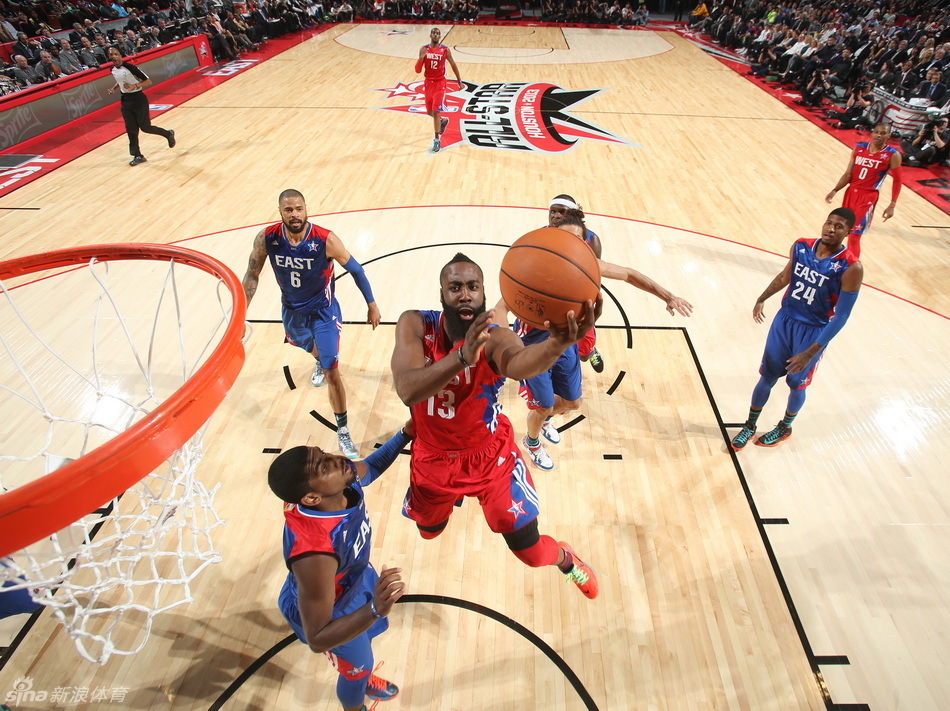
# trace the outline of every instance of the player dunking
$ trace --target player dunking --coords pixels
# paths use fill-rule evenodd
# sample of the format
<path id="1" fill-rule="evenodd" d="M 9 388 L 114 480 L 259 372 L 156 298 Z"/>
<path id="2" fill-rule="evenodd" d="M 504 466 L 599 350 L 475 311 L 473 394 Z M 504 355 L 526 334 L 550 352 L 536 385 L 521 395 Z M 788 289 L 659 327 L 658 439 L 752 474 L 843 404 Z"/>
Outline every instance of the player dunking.
<path id="1" fill-rule="evenodd" d="M 860 240 L 869 227 L 879 198 L 879 188 L 890 170 L 892 180 L 891 201 L 882 214 L 882 219 L 886 221 L 893 216 L 897 199 L 901 189 L 901 153 L 896 149 L 886 144 L 892 131 L 887 124 L 878 124 L 873 127 L 870 141 L 859 143 L 854 148 L 847 168 L 835 187 L 825 198 L 827 203 L 831 203 L 836 193 L 848 184 L 842 206 L 851 210 L 855 216 L 855 223 L 847 244 L 848 249 L 857 259 L 860 255 Z"/>
<path id="2" fill-rule="evenodd" d="M 363 461 L 353 463 L 315 447 L 298 446 L 279 454 L 268 470 L 268 484 L 284 503 L 283 553 L 288 572 L 279 596 L 279 608 L 299 639 L 315 652 L 324 653 L 339 674 L 336 693 L 345 711 L 365 711 L 364 696 L 376 700 L 389 700 L 398 694 L 398 687 L 372 673 L 374 661 L 370 640 L 388 629 L 387 616 L 405 589 L 397 568 L 385 568 L 379 576 L 370 562 L 371 529 L 365 506 L 363 490 L 390 466 L 411 437 L 404 428 Z"/>
<path id="3" fill-rule="evenodd" d="M 820 239 L 800 239 L 792 245 L 789 262 L 754 303 L 753 318 L 758 323 L 764 323 L 764 301 L 785 288 L 782 304 L 771 325 L 760 367 L 760 378 L 753 391 L 748 419 L 732 442 L 733 449 L 741 451 L 755 433 L 757 421 L 776 381 L 784 376 L 790 390 L 785 416 L 774 428 L 757 439 L 755 444 L 767 447 L 775 446 L 791 436 L 793 422 L 804 403 L 806 391 L 826 346 L 847 322 L 863 280 L 863 266 L 842 243 L 854 226 L 855 216 L 849 208 L 838 208 L 830 213 L 823 226 Z"/>
<path id="4" fill-rule="evenodd" d="M 441 43 L 441 32 L 439 28 L 433 28 L 430 33 L 430 44 L 421 46 L 414 71 L 418 73 L 424 70 L 424 88 L 426 112 L 433 117 L 434 133 L 435 133 L 431 151 L 436 153 L 441 149 L 440 138 L 448 123 L 448 119 L 441 116 L 447 85 L 445 64 L 447 60 L 451 67 L 461 88 L 461 82 L 460 73 L 449 48 Z"/>
<path id="5" fill-rule="evenodd" d="M 603 372 L 605 366 L 602 355 L 596 347 L 596 327 L 593 327 L 578 344 L 578 354 L 582 362 L 589 362 L 595 372 L 599 373 Z M 552 199 L 549 206 L 549 214 L 548 227 L 559 227 L 566 211 L 570 209 L 577 210 L 581 209 L 572 196 L 565 194 L 561 194 Z M 590 245 L 595 255 L 599 260 L 602 256 L 602 245 L 599 236 L 590 229 L 586 229 L 583 239 Z"/>
<path id="6" fill-rule="evenodd" d="M 542 343 L 526 347 L 510 329 L 492 324 L 493 311 L 486 311 L 482 269 L 463 254 L 457 254 L 440 272 L 442 311 L 405 311 L 398 320 L 391 366 L 398 395 L 410 407 L 416 436 L 411 452 L 409 489 L 402 512 L 415 522 L 422 538 L 433 539 L 445 530 L 457 499 L 464 496 L 477 497 L 490 529 L 502 535 L 514 556 L 530 567 L 556 565 L 591 600 L 599 594 L 596 573 L 578 557 L 570 545 L 538 532 L 539 500 L 529 472 L 515 442 L 510 421 L 502 414 L 496 398 L 505 378 L 524 379 L 549 369 L 565 349 L 571 348 L 599 316 L 603 298 L 587 303 L 579 320 L 569 311 L 567 325 L 561 329 L 548 324 L 551 336 Z"/>
<path id="7" fill-rule="evenodd" d="M 282 221 L 265 228 L 256 235 L 243 284 L 248 305 L 256 292 L 264 262 L 269 259 L 282 294 L 282 320 L 288 342 L 310 353 L 316 360 L 311 381 L 316 388 L 328 383 L 330 403 L 335 416 L 340 450 L 347 458 L 356 459 L 359 455 L 352 441 L 348 427 L 346 392 L 339 370 L 339 345 L 342 326 L 340 306 L 335 297 L 334 260 L 344 267 L 353 277 L 368 306 L 367 322 L 375 329 L 379 324 L 381 316 L 362 266 L 352 257 L 338 237 L 332 231 L 310 223 L 303 195 L 297 190 L 289 189 L 280 193 L 278 205 Z"/>

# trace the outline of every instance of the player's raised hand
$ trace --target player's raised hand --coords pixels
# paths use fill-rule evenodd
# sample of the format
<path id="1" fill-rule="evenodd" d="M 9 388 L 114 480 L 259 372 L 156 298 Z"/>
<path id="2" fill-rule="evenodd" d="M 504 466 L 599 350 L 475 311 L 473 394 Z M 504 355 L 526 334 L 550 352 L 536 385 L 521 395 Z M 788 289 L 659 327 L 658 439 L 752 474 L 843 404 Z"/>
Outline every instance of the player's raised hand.
<path id="1" fill-rule="evenodd" d="M 375 608 L 379 614 L 384 616 L 390 613 L 394 604 L 403 594 L 405 590 L 405 585 L 400 576 L 401 568 L 388 568 L 384 565 L 378 579 L 375 584 L 373 600 Z"/>
<path id="2" fill-rule="evenodd" d="M 587 300 L 578 319 L 573 310 L 566 313 L 567 322 L 564 327 L 557 327 L 549 321 L 545 322 L 544 326 L 551 334 L 551 338 L 565 345 L 575 343 L 581 339 L 593 326 L 602 313 L 603 303 L 603 294 L 599 291 L 596 301 Z"/>
<path id="3" fill-rule="evenodd" d="M 459 348 L 465 363 L 471 364 L 475 364 L 490 337 L 489 329 L 494 315 L 494 309 L 490 309 L 478 315 L 469 328 L 462 346 Z"/>

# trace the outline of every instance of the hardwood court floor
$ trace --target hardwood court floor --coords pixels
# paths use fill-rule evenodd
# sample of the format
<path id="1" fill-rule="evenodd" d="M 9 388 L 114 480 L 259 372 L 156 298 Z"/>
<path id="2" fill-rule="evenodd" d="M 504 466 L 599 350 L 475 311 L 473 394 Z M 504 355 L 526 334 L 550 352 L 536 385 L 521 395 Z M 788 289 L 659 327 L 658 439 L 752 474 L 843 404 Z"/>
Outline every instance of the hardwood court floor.
<path id="1" fill-rule="evenodd" d="M 166 114 L 162 123 L 178 132 L 180 147 L 170 152 L 144 136 L 149 163 L 127 168 L 122 138 L 7 196 L 0 207 L 39 207 L 39 211 L 1 211 L 4 257 L 96 241 L 190 241 L 242 273 L 256 225 L 276 218 L 276 195 L 287 186 L 303 190 L 316 221 L 332 228 L 367 269 L 387 323 L 376 331 L 350 324 L 342 337 L 352 425 L 364 453 L 405 416 L 389 381 L 392 324 L 404 308 L 437 308 L 437 268 L 461 248 L 495 274 L 505 244 L 546 219 L 542 209 L 553 195 L 568 191 L 583 203 L 611 261 L 641 269 L 697 306 L 693 319 L 668 318 L 657 300 L 614 283 L 598 336 L 609 367 L 600 377 L 585 368 L 584 420 L 565 430 L 554 473 L 537 475 L 546 531 L 573 542 L 600 570 L 604 593 L 589 603 L 550 570 L 524 570 L 466 502 L 440 540 L 422 542 L 399 512 L 408 466 L 403 460 L 370 490 L 376 562 L 403 566 L 412 593 L 450 596 L 484 605 L 522 624 L 555 650 L 602 709 L 803 709 L 853 702 L 879 709 L 940 709 L 949 700 L 942 629 L 950 618 L 947 568 L 939 564 L 947 544 L 947 366 L 947 231 L 913 227 L 948 224 L 942 212 L 905 190 L 893 221 L 875 224 L 863 245 L 867 280 L 867 287 L 847 328 L 829 350 L 791 440 L 776 450 L 752 448 L 735 461 L 724 443 L 745 416 L 766 329 L 751 322 L 752 302 L 781 268 L 793 238 L 816 236 L 829 207 L 821 200 L 847 163 L 848 150 L 673 34 L 555 30 L 547 44 L 504 36 L 499 54 L 567 41 L 573 60 L 551 64 L 457 56 L 465 81 L 547 83 L 578 91 L 606 88 L 569 112 L 637 146 L 586 140 L 564 153 L 492 150 L 457 144 L 431 156 L 429 120 L 404 112 L 375 110 L 407 102 L 380 90 L 416 80 L 404 49 L 424 42 L 428 27 L 405 27 L 415 38 L 376 25 L 334 28 Z M 280 512 L 261 481 L 272 448 L 307 442 L 331 447 L 333 434 L 308 413 L 330 416 L 325 395 L 307 386 L 308 358 L 280 343 L 276 287 L 266 274 L 249 314 L 256 326 L 245 370 L 215 419 L 202 476 L 222 483 L 218 509 L 231 523 L 220 538 L 225 561 L 199 582 L 198 601 L 159 620 L 153 641 L 142 654 L 98 669 L 72 660 L 65 636 L 42 618 L 0 674 L 0 691 L 27 674 L 37 689 L 68 685 L 129 687 L 128 708 L 207 708 L 258 657 L 288 634 L 273 604 L 283 575 L 278 547 Z M 507 626 L 453 606 L 414 601 L 398 608 L 376 654 L 403 691 L 389 708 L 438 709 L 585 708 L 562 670 Z M 335 708 L 325 663 L 297 643 L 282 651 L 235 692 L 222 708 Z M 357 323 L 365 311 L 346 277 L 338 288 L 346 320 Z M 658 48 L 629 59 L 609 54 L 606 42 L 638 43 Z M 508 385 L 507 411 L 520 435 L 524 416 Z M 778 419 L 785 393 L 778 386 L 762 422 Z M 481 36 L 459 40 L 455 48 L 489 43 Z M 624 320 L 638 327 L 628 348 Z M 282 367 L 302 386 L 289 391 Z M 800 630 L 780 587 L 784 579 Z"/>

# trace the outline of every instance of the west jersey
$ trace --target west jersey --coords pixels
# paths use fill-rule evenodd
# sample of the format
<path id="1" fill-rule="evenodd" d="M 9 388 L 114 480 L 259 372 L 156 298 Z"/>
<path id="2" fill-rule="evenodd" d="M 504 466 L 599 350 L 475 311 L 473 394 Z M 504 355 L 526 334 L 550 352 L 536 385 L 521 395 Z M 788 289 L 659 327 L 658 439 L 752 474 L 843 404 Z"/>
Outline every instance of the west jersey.
<path id="1" fill-rule="evenodd" d="M 424 76 L 426 80 L 437 79 L 445 79 L 446 75 L 446 59 L 448 50 L 446 46 L 441 44 L 436 47 L 430 45 L 425 45 L 424 66 Z"/>
<path id="2" fill-rule="evenodd" d="M 274 273 L 280 287 L 283 306 L 296 311 L 314 311 L 329 306 L 334 300 L 333 260 L 326 255 L 326 240 L 331 231 L 307 222 L 304 237 L 298 245 L 292 246 L 286 237 L 283 222 L 266 227 L 264 235 L 265 247 Z"/>
<path id="3" fill-rule="evenodd" d="M 366 582 L 371 590 L 377 575 L 369 561 L 371 537 L 371 529 L 366 513 L 362 487 L 357 480 L 345 491 L 352 505 L 343 511 L 325 512 L 295 504 L 284 504 L 285 524 L 283 538 L 283 553 L 288 570 L 293 561 L 304 555 L 312 553 L 323 553 L 332 555 L 339 560 L 335 581 L 334 617 L 346 610 L 353 597 L 366 589 Z M 293 573 L 289 572 L 284 585 L 284 593 L 291 593 L 288 599 L 297 600 L 297 584 Z"/>
<path id="4" fill-rule="evenodd" d="M 849 187 L 861 190 L 878 190 L 888 172 L 892 156 L 898 151 L 889 145 L 874 153 L 870 153 L 870 142 L 857 143 L 854 152 L 854 163 L 851 174 Z"/>
<path id="5" fill-rule="evenodd" d="M 417 438 L 430 446 L 443 450 L 460 450 L 475 447 L 487 441 L 495 430 L 502 407 L 497 403 L 498 392 L 506 379 L 494 372 L 482 352 L 475 364 L 464 369 L 442 390 L 411 408 Z M 441 311 L 420 311 L 424 324 L 424 352 L 427 366 L 449 355 L 456 359 L 454 352 L 461 343 L 445 348 L 446 338 Z"/>
<path id="6" fill-rule="evenodd" d="M 816 257 L 819 239 L 800 239 L 793 245 L 790 283 L 782 301 L 782 308 L 786 311 L 788 316 L 799 322 L 814 326 L 825 326 L 833 315 L 841 288 L 841 279 L 845 270 L 857 260 L 844 245 L 838 253 L 823 259 Z"/>

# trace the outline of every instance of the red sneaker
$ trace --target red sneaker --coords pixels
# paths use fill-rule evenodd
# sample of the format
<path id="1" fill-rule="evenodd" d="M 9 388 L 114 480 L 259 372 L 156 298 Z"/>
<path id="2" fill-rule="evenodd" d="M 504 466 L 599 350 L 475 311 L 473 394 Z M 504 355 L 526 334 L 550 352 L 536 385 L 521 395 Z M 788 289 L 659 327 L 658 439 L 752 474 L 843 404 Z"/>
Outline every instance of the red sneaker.
<path id="1" fill-rule="evenodd" d="M 599 585 L 596 573 L 590 566 L 583 561 L 569 544 L 565 542 L 558 542 L 558 545 L 571 554 L 575 566 L 566 575 L 569 581 L 575 583 L 582 593 L 589 599 L 595 599 L 599 593 Z"/>

